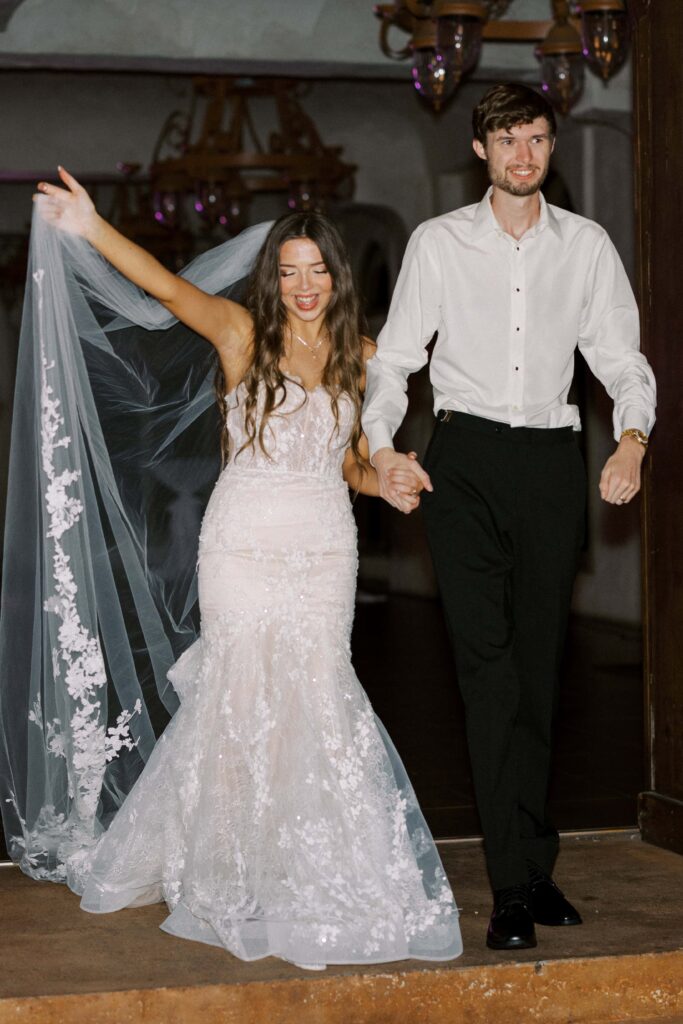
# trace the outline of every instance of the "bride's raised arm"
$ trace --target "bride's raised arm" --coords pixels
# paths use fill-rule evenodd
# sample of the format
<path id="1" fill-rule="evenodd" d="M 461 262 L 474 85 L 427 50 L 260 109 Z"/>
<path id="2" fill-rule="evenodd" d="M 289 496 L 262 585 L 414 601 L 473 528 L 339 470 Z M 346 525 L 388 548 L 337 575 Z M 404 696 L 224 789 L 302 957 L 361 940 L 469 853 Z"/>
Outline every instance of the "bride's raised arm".
<path id="1" fill-rule="evenodd" d="M 120 233 L 98 213 L 88 193 L 70 173 L 60 166 L 58 170 L 64 188 L 44 182 L 38 184 L 34 200 L 39 200 L 41 216 L 61 230 L 84 238 L 127 278 L 161 303 L 178 319 L 204 337 L 219 350 L 223 363 L 230 362 L 230 352 L 234 349 L 234 356 L 241 361 L 251 337 L 252 318 L 243 306 L 224 298 L 208 294 L 188 281 L 168 271 L 155 257 Z"/>

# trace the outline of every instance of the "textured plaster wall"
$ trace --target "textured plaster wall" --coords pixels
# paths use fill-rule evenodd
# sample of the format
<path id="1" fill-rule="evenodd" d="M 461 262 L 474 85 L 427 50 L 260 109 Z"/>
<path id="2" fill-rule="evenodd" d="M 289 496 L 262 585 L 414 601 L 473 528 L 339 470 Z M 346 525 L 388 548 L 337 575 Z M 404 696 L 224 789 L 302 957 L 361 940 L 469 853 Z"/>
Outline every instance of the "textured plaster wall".
<path id="1" fill-rule="evenodd" d="M 12 19 L 2 41 L 2 51 L 56 53 L 147 55 L 174 57 L 249 58 L 257 57 L 294 61 L 312 59 L 338 60 L 340 53 L 360 61 L 377 60 L 374 34 L 358 31 L 358 22 L 372 24 L 372 6 L 363 0 L 301 0 L 297 2 L 275 3 L 270 0 L 251 0 L 247 3 L 222 0 L 201 0 L 195 3 L 184 0 L 25 0 Z"/>
<path id="2" fill-rule="evenodd" d="M 143 56 L 296 62 L 336 62 L 392 68 L 377 47 L 378 22 L 372 14 L 373 0 L 247 0 L 122 0 L 24 0 L 13 16 L 4 34 L 0 34 L 0 53 L 36 53 Z M 529 66 L 529 44 L 485 44 L 481 65 L 523 70 Z M 550 0 L 514 0 L 506 17 L 517 19 L 544 19 L 550 17 Z M 395 45 L 404 37 L 397 33 Z"/>

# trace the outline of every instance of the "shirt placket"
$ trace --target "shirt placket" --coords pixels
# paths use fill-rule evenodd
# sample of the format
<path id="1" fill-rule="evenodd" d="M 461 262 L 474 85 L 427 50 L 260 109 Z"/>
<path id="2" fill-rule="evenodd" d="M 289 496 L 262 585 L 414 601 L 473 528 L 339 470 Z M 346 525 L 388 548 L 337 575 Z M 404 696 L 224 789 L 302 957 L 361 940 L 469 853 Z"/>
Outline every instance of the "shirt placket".
<path id="1" fill-rule="evenodd" d="M 525 270 L 525 247 L 523 243 L 512 241 L 512 264 L 511 285 L 512 289 L 509 358 L 509 421 L 512 427 L 525 426 L 524 399 L 525 358 L 526 338 L 526 293 Z"/>

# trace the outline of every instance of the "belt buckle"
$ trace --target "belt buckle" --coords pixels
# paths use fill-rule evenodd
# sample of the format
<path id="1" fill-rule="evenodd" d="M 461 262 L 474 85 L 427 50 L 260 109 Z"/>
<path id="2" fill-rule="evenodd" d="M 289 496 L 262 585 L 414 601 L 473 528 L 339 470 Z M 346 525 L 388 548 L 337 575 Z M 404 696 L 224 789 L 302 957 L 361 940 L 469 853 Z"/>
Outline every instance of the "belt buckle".
<path id="1" fill-rule="evenodd" d="M 442 415 L 440 417 L 440 421 L 443 423 L 447 423 L 451 418 L 453 414 L 453 410 L 448 409 L 441 411 Z"/>

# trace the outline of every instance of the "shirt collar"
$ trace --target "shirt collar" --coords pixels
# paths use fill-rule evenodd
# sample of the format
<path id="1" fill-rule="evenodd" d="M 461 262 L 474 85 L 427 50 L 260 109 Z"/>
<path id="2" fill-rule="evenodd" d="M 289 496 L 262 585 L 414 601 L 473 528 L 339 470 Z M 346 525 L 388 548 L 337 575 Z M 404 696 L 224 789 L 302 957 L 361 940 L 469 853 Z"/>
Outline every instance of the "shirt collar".
<path id="1" fill-rule="evenodd" d="M 472 224 L 471 238 L 476 241 L 491 232 L 502 231 L 496 219 L 491 206 L 492 187 L 489 187 L 486 194 L 477 205 Z M 552 207 L 547 203 L 542 193 L 540 193 L 540 218 L 528 234 L 535 235 L 548 228 L 561 240 L 561 230 L 559 222 L 553 211 Z"/>

